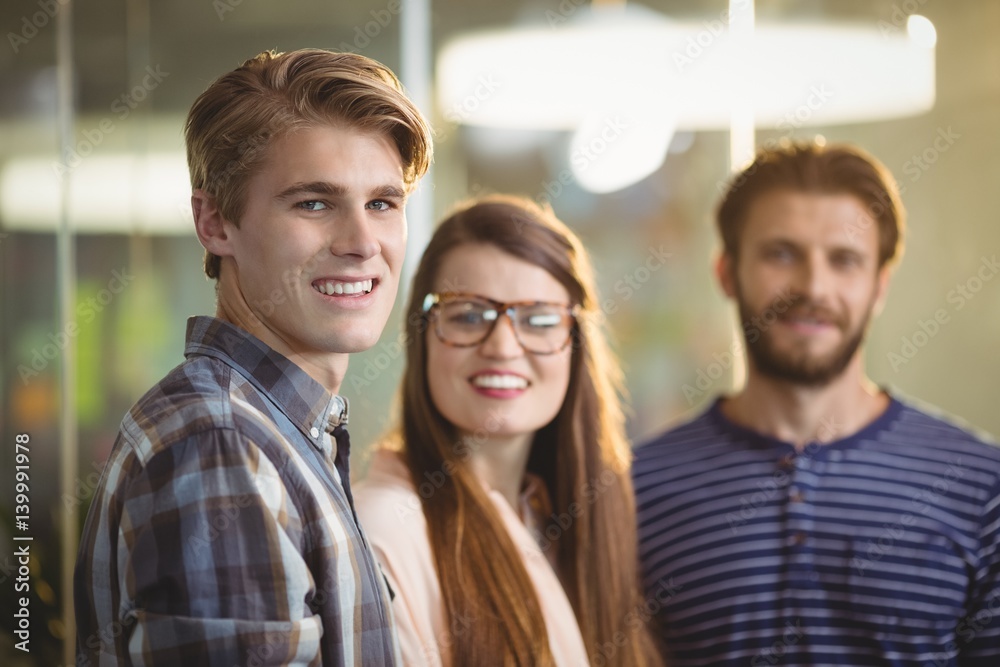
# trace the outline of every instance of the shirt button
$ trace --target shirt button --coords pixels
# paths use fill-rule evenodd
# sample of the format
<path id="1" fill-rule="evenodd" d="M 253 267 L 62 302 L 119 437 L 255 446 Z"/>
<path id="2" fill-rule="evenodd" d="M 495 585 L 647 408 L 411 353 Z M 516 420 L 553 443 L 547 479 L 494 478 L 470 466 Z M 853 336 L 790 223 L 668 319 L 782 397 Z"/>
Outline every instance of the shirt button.
<path id="1" fill-rule="evenodd" d="M 320 434 L 320 432 L 318 428 L 314 427 L 310 429 L 310 435 L 314 438 L 318 438 Z"/>
<path id="2" fill-rule="evenodd" d="M 803 497 L 801 492 L 796 488 L 792 488 L 789 493 L 789 498 L 790 502 L 798 503 L 803 501 Z"/>
<path id="3" fill-rule="evenodd" d="M 807 537 L 804 532 L 797 532 L 792 535 L 791 541 L 793 546 L 801 546 L 805 542 Z"/>

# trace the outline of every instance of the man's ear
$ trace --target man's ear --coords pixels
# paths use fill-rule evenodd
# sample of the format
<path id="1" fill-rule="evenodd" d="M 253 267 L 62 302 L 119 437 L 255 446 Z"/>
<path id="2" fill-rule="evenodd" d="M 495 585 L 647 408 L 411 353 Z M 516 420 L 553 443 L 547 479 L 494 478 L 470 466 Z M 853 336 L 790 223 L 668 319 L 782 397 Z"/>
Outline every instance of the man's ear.
<path id="1" fill-rule="evenodd" d="M 885 304 L 892 275 L 892 267 L 888 262 L 879 269 L 877 277 L 875 302 L 873 307 L 872 314 L 876 316 L 880 314 Z"/>
<path id="2" fill-rule="evenodd" d="M 224 217 L 217 204 L 216 198 L 201 189 L 194 189 L 191 198 L 191 203 L 197 236 L 203 247 L 219 257 L 233 255 L 231 231 L 233 225 Z"/>
<path id="3" fill-rule="evenodd" d="M 735 298 L 736 293 L 735 284 L 736 283 L 734 274 L 735 268 L 735 262 L 729 253 L 723 252 L 717 258 L 715 264 L 715 272 L 716 278 L 727 297 L 731 298 Z"/>

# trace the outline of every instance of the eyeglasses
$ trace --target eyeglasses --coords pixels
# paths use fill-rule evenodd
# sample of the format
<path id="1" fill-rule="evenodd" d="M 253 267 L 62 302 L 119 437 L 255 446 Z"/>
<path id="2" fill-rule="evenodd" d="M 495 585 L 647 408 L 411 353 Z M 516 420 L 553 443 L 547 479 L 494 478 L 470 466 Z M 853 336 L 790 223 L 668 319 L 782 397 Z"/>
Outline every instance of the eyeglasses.
<path id="1" fill-rule="evenodd" d="M 437 294 L 431 293 L 425 296 L 421 310 L 434 322 L 435 334 L 442 343 L 455 347 L 471 347 L 481 344 L 491 335 L 502 315 L 506 315 L 511 323 L 517 340 L 524 350 L 536 354 L 552 354 L 565 349 L 570 342 L 579 306 L 535 301 L 504 303 L 474 294 L 458 293 Z"/>

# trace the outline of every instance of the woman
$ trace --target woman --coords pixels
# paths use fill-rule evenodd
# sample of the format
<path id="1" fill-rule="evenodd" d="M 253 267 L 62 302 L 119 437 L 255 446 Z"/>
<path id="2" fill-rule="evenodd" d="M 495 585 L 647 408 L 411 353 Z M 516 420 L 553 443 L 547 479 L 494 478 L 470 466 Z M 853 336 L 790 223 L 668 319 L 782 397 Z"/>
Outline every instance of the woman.
<path id="1" fill-rule="evenodd" d="M 438 227 L 417 269 L 407 313 L 407 361 L 402 388 L 402 423 L 391 445 L 376 453 L 367 481 L 357 490 L 359 515 L 395 594 L 393 607 L 406 665 L 658 665 L 638 591 L 634 506 L 628 472 L 630 456 L 617 394 L 620 372 L 602 336 L 592 270 L 581 242 L 553 214 L 524 199 L 495 195 L 459 209 Z"/>

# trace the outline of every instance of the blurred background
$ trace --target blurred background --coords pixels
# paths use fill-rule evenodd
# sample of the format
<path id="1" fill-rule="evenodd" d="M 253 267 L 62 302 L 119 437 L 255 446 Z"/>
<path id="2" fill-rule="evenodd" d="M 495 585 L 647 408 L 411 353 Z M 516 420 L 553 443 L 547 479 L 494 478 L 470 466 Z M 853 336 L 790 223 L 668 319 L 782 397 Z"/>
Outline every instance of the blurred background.
<path id="1" fill-rule="evenodd" d="M 457 199 L 489 192 L 516 192 L 549 203 L 592 249 L 608 326 L 624 364 L 631 406 L 629 433 L 636 442 L 681 419 L 739 381 L 741 362 L 733 352 L 734 314 L 710 275 L 717 246 L 711 213 L 730 170 L 766 142 L 816 136 L 858 143 L 882 160 L 898 179 L 909 216 L 905 250 L 885 310 L 872 329 L 867 350 L 868 373 L 883 386 L 946 411 L 970 427 L 1000 434 L 1000 263 L 1000 41 L 1000 3 L 987 0 L 760 0 L 650 0 L 627 4 L 564 0 L 489 2 L 482 0 L 284 0 L 88 0 L 6 0 L 0 7 L 0 415 L 0 661 L 7 665 L 72 664 L 64 642 L 72 618 L 68 585 L 80 528 L 121 418 L 134 401 L 181 359 L 187 317 L 214 312 L 213 286 L 201 273 L 202 250 L 193 234 L 182 135 L 183 120 L 192 101 L 212 80 L 262 50 L 314 47 L 356 51 L 384 62 L 400 75 L 436 132 L 436 163 L 410 206 L 410 270 L 435 223 Z M 403 365 L 398 309 L 378 346 L 354 358 L 342 392 L 351 399 L 358 472 L 364 470 L 364 453 L 391 423 L 395 390 Z M 12 553 L 30 535 L 30 652 L 18 651 L 13 612 L 20 566 Z M 30 526 L 26 532 L 15 525 L 15 435 L 30 435 Z"/>

